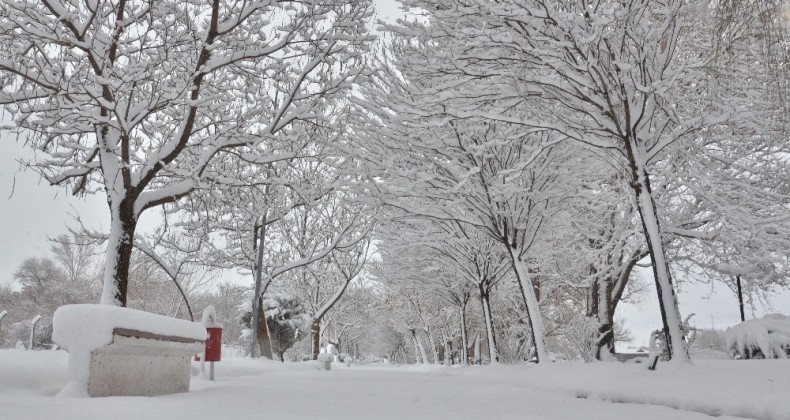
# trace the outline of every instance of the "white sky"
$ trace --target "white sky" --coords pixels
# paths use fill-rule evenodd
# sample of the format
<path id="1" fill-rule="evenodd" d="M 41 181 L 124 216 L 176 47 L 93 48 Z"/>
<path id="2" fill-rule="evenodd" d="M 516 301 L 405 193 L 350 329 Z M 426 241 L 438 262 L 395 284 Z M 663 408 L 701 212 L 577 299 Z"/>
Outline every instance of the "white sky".
<path id="1" fill-rule="evenodd" d="M 695 284 L 689 284 L 681 287 L 678 296 L 680 311 L 683 318 L 691 314 L 695 314 L 690 320 L 690 324 L 699 328 L 709 328 L 713 326 L 718 329 L 723 329 L 741 321 L 737 297 L 724 284 L 714 284 L 713 291 L 709 285 Z M 635 346 L 647 345 L 650 333 L 662 326 L 655 287 L 649 280 L 650 289 L 645 292 L 641 302 L 633 304 L 621 303 L 618 307 L 615 318 L 624 318 L 626 326 L 634 333 L 635 341 L 630 345 Z M 790 291 L 786 290 L 771 297 L 770 307 L 765 307 L 758 302 L 754 311 L 748 305 L 744 308 L 746 320 L 761 317 L 767 313 L 778 312 L 790 315 Z M 652 272 L 648 269 L 638 268 L 640 275 L 652 280 Z"/>
<path id="2" fill-rule="evenodd" d="M 93 196 L 81 200 L 67 195 L 65 189 L 50 186 L 31 170 L 21 170 L 17 160 L 25 154 L 29 153 L 17 139 L 5 133 L 0 133 L 0 283 L 7 283 L 11 281 L 13 273 L 25 258 L 46 256 L 50 247 L 49 239 L 68 232 L 65 224 L 74 224 L 73 214 L 78 214 L 92 227 L 109 226 L 109 213 L 103 197 Z"/>
<path id="3" fill-rule="evenodd" d="M 67 195 L 65 189 L 50 186 L 31 170 L 21 171 L 16 160 L 27 153 L 20 141 L 2 132 L 0 136 L 0 284 L 11 283 L 14 272 L 25 258 L 46 256 L 50 247 L 48 239 L 67 232 L 67 224 L 74 224 L 73 214 L 79 214 L 88 227 L 99 228 L 109 226 L 109 215 L 104 197 L 95 196 L 79 199 Z M 739 322 L 738 302 L 727 288 L 721 285 L 711 293 L 709 286 L 689 287 L 679 294 L 681 312 L 684 317 L 691 313 L 696 313 L 691 323 L 699 327 L 709 328 L 712 322 L 719 329 Z M 661 326 L 655 290 L 650 290 L 639 304 L 621 304 L 617 314 L 617 318 L 625 318 L 627 327 L 631 329 L 637 339 L 635 345 L 647 344 L 649 333 Z M 759 308 L 753 315 L 747 308 L 747 319 L 770 312 L 790 313 L 790 292 L 785 291 L 774 298 L 772 309 Z M 374 0 L 379 11 L 376 18 L 390 20 L 393 15 L 398 13 L 398 9 L 392 0 Z"/>
<path id="4" fill-rule="evenodd" d="M 375 18 L 381 20 L 392 21 L 398 16 L 402 13 L 399 8 L 401 6 L 394 0 L 373 0 L 377 11 Z"/>

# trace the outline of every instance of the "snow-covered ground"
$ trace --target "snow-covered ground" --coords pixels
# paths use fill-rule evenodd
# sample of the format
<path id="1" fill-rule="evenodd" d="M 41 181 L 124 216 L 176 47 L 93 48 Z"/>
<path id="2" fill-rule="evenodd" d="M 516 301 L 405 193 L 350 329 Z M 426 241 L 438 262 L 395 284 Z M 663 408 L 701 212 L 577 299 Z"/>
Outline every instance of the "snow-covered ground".
<path id="1" fill-rule="evenodd" d="M 341 366 L 335 363 L 331 371 L 320 371 L 316 362 L 288 363 L 235 359 L 220 361 L 216 367 L 216 381 L 211 382 L 199 376 L 193 377 L 190 393 L 153 397 L 59 398 L 54 396 L 66 383 L 67 353 L 60 351 L 0 350 L 0 419 L 106 419 L 120 420 L 260 418 L 265 419 L 542 419 L 627 420 L 710 419 L 712 415 L 721 419 L 744 418 L 775 420 L 790 420 L 790 360 L 757 360 L 741 361 L 719 360 L 696 361 L 687 367 L 661 363 L 653 373 L 642 364 L 601 363 L 545 366 L 488 366 L 467 368 L 378 366 Z"/>

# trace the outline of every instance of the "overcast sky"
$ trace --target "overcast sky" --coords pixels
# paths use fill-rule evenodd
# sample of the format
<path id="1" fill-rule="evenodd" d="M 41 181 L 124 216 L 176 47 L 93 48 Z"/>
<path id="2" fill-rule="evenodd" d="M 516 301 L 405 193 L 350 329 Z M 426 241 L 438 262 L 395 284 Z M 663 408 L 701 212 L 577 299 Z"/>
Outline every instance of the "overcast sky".
<path id="1" fill-rule="evenodd" d="M 48 239 L 67 232 L 67 224 L 74 224 L 73 215 L 78 214 L 89 227 L 100 229 L 109 226 L 109 211 L 102 195 L 78 199 L 67 195 L 65 189 L 50 186 L 31 170 L 22 171 L 15 160 L 29 153 L 17 139 L 6 134 L 0 134 L 0 284 L 11 283 L 14 272 L 25 258 L 46 256 L 50 246 Z M 684 317 L 691 313 L 696 313 L 692 323 L 699 327 L 709 328 L 713 324 L 718 328 L 724 328 L 739 321 L 739 315 L 737 301 L 732 293 L 722 285 L 711 291 L 709 286 L 689 286 L 679 294 L 680 308 Z M 661 326 L 655 289 L 646 292 L 641 304 L 623 304 L 618 308 L 617 317 L 626 319 L 626 325 L 635 333 L 637 345 L 646 344 L 650 332 Z M 759 317 L 768 312 L 790 313 L 790 292 L 785 291 L 775 297 L 773 308 L 760 308 L 753 314 Z M 399 11 L 392 0 L 374 0 L 379 10 L 376 18 L 389 20 Z M 747 311 L 747 319 L 752 317 L 752 313 Z"/>

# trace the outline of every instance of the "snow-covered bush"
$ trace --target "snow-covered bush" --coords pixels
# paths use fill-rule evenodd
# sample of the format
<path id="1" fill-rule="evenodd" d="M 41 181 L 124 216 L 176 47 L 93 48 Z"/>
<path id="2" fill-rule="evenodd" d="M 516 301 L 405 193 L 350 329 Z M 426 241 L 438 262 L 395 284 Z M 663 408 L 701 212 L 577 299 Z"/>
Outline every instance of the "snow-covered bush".
<path id="1" fill-rule="evenodd" d="M 269 332 L 273 352 L 282 360 L 286 351 L 303 338 L 307 336 L 307 326 L 309 319 L 302 304 L 294 297 L 285 293 L 270 293 L 263 296 L 263 306 Z M 239 307 L 239 322 L 249 329 L 252 321 L 252 307 L 250 299 L 246 299 Z"/>
<path id="2" fill-rule="evenodd" d="M 596 360 L 597 343 L 598 343 L 600 323 L 595 318 L 584 316 L 579 316 L 571 319 L 563 330 L 565 337 L 570 343 L 579 353 L 584 362 L 591 362 Z"/>
<path id="3" fill-rule="evenodd" d="M 727 350 L 731 357 L 740 357 L 745 359 L 758 358 L 787 358 L 790 351 L 790 317 L 780 314 L 767 314 L 763 318 L 746 321 L 735 325 L 726 330 L 725 335 Z"/>
<path id="4" fill-rule="evenodd" d="M 651 334 L 649 347 L 654 351 L 660 352 L 662 360 L 671 360 L 669 349 L 666 342 L 664 330 L 654 330 Z M 693 345 L 696 340 L 698 329 L 689 323 L 690 319 L 696 314 L 690 314 L 683 320 L 681 332 L 687 349 L 693 346 Z"/>
<path id="5" fill-rule="evenodd" d="M 281 293 L 275 293 L 264 297 L 263 301 L 266 315 L 267 323 L 271 335 L 274 352 L 283 360 L 283 354 L 297 342 L 307 335 L 305 334 L 309 317 L 301 303 L 295 298 L 289 295 Z"/>

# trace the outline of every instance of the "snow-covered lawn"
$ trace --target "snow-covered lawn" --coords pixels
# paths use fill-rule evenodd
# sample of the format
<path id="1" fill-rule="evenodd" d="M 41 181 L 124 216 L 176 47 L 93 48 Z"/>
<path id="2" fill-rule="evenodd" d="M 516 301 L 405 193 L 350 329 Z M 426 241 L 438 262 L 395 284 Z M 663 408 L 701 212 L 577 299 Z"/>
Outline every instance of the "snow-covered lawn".
<path id="1" fill-rule="evenodd" d="M 316 362 L 280 363 L 242 359 L 219 361 L 216 370 L 217 381 L 210 382 L 200 377 L 193 377 L 190 393 L 155 397 L 61 398 L 53 396 L 66 384 L 67 353 L 60 351 L 0 350 L 0 419 L 143 419 L 305 419 L 577 419 L 590 420 L 709 419 L 712 414 L 721 419 L 740 417 L 771 420 L 790 420 L 790 360 L 696 361 L 690 366 L 659 364 L 657 372 L 646 371 L 645 365 L 604 363 L 555 366 L 493 366 L 464 368 L 379 366 L 341 366 L 335 363 L 331 371 L 319 371 Z"/>

